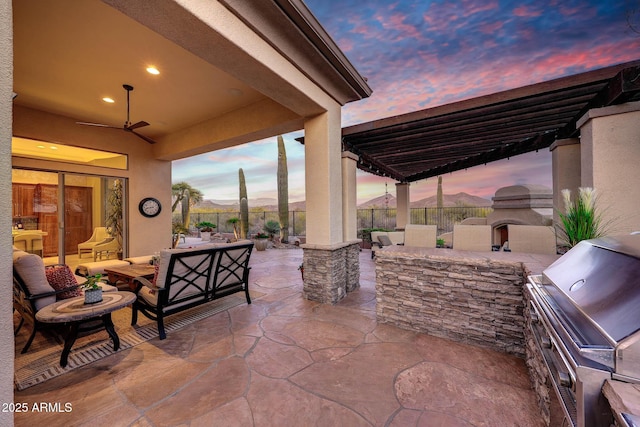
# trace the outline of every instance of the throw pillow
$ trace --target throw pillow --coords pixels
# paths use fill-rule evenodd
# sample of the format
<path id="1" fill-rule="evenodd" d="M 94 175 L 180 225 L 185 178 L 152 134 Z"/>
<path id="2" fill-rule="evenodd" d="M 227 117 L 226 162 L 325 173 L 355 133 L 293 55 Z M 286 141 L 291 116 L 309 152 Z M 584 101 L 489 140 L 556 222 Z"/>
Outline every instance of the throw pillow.
<path id="1" fill-rule="evenodd" d="M 385 235 L 381 235 L 377 237 L 379 241 L 382 246 L 388 246 L 392 245 L 392 243 L 389 237 Z"/>
<path id="2" fill-rule="evenodd" d="M 67 265 L 56 265 L 54 266 L 47 266 L 45 269 L 45 273 L 47 277 L 47 280 L 52 287 L 56 290 L 62 290 L 68 288 L 72 288 L 67 291 L 57 294 L 57 300 L 72 298 L 78 296 L 82 296 L 82 290 L 76 285 L 78 284 L 73 273 Z"/>

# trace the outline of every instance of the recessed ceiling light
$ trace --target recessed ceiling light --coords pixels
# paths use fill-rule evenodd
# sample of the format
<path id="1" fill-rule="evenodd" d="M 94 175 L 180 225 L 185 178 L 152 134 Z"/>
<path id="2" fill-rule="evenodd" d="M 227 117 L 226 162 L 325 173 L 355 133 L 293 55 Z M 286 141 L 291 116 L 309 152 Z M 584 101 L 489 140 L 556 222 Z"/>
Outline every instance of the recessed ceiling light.
<path id="1" fill-rule="evenodd" d="M 43 145 L 37 145 L 36 147 L 40 149 L 44 149 L 46 147 Z"/>
<path id="2" fill-rule="evenodd" d="M 107 103 L 112 103 L 116 102 L 111 98 L 109 97 L 106 97 L 102 98 L 103 101 Z"/>
<path id="3" fill-rule="evenodd" d="M 59 148 L 55 146 L 50 146 L 49 148 L 53 150 L 57 150 Z"/>
<path id="4" fill-rule="evenodd" d="M 146 68 L 146 71 L 151 74 L 155 75 L 159 75 L 160 74 L 159 70 L 155 67 L 154 66 L 150 66 Z"/>

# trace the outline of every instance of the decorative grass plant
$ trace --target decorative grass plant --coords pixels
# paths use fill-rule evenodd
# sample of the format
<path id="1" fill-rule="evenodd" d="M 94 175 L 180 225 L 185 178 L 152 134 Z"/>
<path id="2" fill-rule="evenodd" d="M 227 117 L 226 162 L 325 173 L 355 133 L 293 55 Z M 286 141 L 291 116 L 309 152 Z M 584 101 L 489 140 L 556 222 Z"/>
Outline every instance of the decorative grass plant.
<path id="1" fill-rule="evenodd" d="M 560 235 L 564 238 L 569 247 L 572 247 L 581 241 L 600 237 L 604 236 L 608 231 L 608 223 L 603 222 L 602 216 L 596 207 L 596 191 L 592 188 L 587 187 L 585 188 L 579 188 L 579 193 L 575 200 L 571 201 L 571 191 L 567 189 L 562 190 L 562 194 L 565 207 L 565 212 L 557 211 L 561 221 L 561 226 L 558 227 Z"/>

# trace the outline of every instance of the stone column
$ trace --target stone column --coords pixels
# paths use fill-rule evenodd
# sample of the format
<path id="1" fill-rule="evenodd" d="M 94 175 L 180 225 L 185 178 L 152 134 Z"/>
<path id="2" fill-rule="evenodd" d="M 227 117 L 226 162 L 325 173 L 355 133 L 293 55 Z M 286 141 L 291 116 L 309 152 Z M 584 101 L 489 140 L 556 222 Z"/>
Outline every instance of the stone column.
<path id="1" fill-rule="evenodd" d="M 341 145 L 340 108 L 337 103 L 335 108 L 305 121 L 305 154 L 307 215 L 306 222 L 307 243 L 302 245 L 303 251 L 304 277 L 303 296 L 310 300 L 334 304 L 346 296 L 347 292 L 359 287 L 359 256 L 353 256 L 359 249 L 358 240 L 346 241 L 343 223 L 343 171 Z"/>
<path id="2" fill-rule="evenodd" d="M 612 224 L 609 229 L 610 234 L 623 234 L 640 230 L 640 213 L 638 209 L 638 200 L 640 200 L 640 175 L 638 171 L 640 160 L 640 101 L 602 108 L 592 109 L 579 120 L 577 125 L 581 133 L 581 186 L 595 188 L 597 192 L 597 204 L 601 209 L 603 222 Z"/>
<path id="3" fill-rule="evenodd" d="M 561 193 L 563 189 L 568 189 L 575 195 L 580 185 L 581 168 L 580 151 L 580 140 L 577 138 L 569 138 L 555 141 L 551 146 L 550 150 L 552 154 L 553 196 L 554 211 L 553 216 L 554 223 L 558 223 L 559 219 L 557 212 L 558 209 L 564 211 L 564 201 Z"/>
<path id="4" fill-rule="evenodd" d="M 359 255 L 360 249 L 358 241 L 342 243 L 330 246 L 307 244 L 303 245 L 304 282 L 303 287 L 303 295 L 306 299 L 323 303 L 334 304 L 338 302 L 350 292 L 359 287 Z"/>
<path id="5" fill-rule="evenodd" d="M 356 173 L 358 156 L 350 152 L 342 152 L 342 191 L 343 213 L 343 241 L 353 241 L 357 239 L 357 194 Z"/>
<path id="6" fill-rule="evenodd" d="M 397 205 L 396 212 L 396 230 L 404 230 L 405 226 L 410 223 L 410 183 L 396 183 L 396 201 Z"/>

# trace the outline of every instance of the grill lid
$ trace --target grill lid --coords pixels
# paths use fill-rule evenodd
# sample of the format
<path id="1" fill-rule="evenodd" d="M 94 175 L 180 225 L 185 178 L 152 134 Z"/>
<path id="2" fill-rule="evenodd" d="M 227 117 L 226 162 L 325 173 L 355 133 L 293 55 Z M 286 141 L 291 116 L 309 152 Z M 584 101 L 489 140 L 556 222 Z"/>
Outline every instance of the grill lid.
<path id="1" fill-rule="evenodd" d="M 565 314 L 576 330 L 585 330 L 592 326 L 596 328 L 609 339 L 614 347 L 621 341 L 640 330 L 640 235 L 628 235 L 583 241 L 574 247 L 543 272 L 543 283 L 557 288 L 560 292 L 555 292 L 554 297 L 565 301 L 557 301 L 561 306 L 570 303 L 573 307 L 564 310 Z"/>

